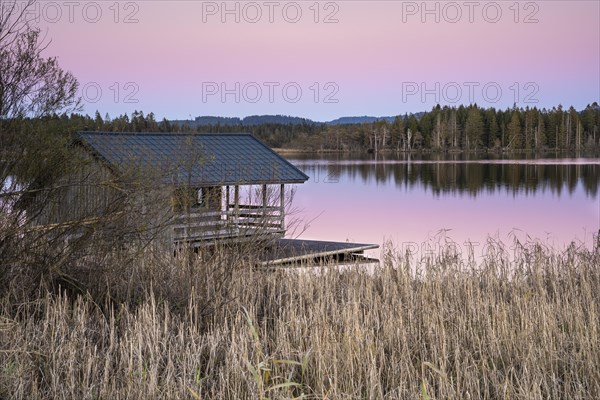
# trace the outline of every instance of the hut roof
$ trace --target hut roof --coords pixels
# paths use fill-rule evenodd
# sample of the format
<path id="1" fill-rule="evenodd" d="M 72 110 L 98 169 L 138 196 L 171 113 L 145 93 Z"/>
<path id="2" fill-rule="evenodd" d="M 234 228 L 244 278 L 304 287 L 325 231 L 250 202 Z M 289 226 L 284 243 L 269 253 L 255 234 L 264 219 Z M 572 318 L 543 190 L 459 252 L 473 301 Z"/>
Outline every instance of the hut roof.
<path id="1" fill-rule="evenodd" d="M 304 183 L 309 177 L 251 134 L 243 133 L 209 134 L 187 133 L 132 133 L 110 132 L 78 132 L 79 142 L 96 156 L 104 161 L 112 168 L 121 173 L 133 169 L 143 173 L 147 171 L 160 175 L 165 182 L 177 185 L 205 186 L 247 184 Z"/>

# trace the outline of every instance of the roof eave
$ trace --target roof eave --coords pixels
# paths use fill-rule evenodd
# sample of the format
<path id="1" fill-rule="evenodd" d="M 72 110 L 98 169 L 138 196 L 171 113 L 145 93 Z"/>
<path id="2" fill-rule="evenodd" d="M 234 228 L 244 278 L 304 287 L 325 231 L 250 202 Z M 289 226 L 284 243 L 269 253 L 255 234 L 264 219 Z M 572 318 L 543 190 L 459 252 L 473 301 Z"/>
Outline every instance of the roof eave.
<path id="1" fill-rule="evenodd" d="M 291 184 L 303 184 L 306 180 L 267 180 L 263 181 L 232 181 L 210 182 L 203 182 L 193 183 L 199 187 L 220 186 L 239 186 L 258 185 L 262 185 Z"/>

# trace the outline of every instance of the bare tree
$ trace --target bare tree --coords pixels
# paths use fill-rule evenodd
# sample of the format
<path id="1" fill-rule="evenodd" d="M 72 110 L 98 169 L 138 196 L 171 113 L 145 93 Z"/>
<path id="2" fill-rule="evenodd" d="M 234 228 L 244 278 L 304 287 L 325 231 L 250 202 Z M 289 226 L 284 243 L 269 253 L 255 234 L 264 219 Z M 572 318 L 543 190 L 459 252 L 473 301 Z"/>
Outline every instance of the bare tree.
<path id="1" fill-rule="evenodd" d="M 62 111 L 69 112 L 79 110 L 81 106 L 81 101 L 77 95 L 78 83 L 75 77 L 70 73 L 61 69 L 55 57 L 45 58 L 41 55 L 50 43 L 41 39 L 41 29 L 33 25 L 27 18 L 27 11 L 33 7 L 37 0 L 29 0 L 22 2 L 3 2 L 0 6 L 0 123 L 9 121 L 16 118 L 42 116 Z"/>
<path id="2" fill-rule="evenodd" d="M 32 11 L 36 4 L 36 0 L 0 2 L 0 227 L 0 283 L 6 283 L 5 278 L 17 270 L 23 271 L 29 266 L 42 265 L 57 266 L 62 264 L 67 254 L 62 251 L 45 251 L 59 249 L 54 232 L 29 230 L 29 222 L 50 205 L 48 201 L 41 201 L 45 207 L 32 212 L 32 207 L 21 207 L 33 198 L 40 199 L 48 198 L 62 186 L 58 178 L 69 164 L 68 139 L 65 135 L 49 134 L 41 124 L 36 124 L 33 119 L 58 113 L 78 111 L 81 107 L 81 101 L 77 94 L 78 82 L 72 74 L 60 68 L 55 57 L 45 58 L 43 54 L 50 42 L 44 39 L 40 28 L 33 24 Z M 46 273 L 50 268 L 35 268 L 35 275 Z"/>

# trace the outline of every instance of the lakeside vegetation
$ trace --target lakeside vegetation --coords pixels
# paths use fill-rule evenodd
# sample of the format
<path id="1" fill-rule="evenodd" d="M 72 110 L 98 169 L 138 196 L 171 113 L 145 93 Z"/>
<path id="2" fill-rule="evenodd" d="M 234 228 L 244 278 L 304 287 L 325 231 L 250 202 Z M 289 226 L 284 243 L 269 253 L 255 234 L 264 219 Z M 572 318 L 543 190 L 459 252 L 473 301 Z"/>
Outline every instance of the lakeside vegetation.
<path id="1" fill-rule="evenodd" d="M 344 271 L 329 268 L 311 273 L 254 270 L 248 261 L 239 260 L 224 286 L 211 285 L 222 269 L 223 258 L 157 258 L 148 251 L 126 264 L 117 257 L 79 260 L 79 269 L 70 272 L 92 290 L 78 295 L 59 286 L 39 286 L 36 297 L 23 301 L 21 285 L 14 285 L 0 298 L 0 397 L 19 399 L 73 398 L 164 398 L 217 399 L 301 398 L 314 399 L 445 399 L 543 399 L 547 398 L 586 399 L 600 397 L 600 346 L 598 340 L 600 321 L 600 251 L 573 247 L 561 252 L 532 243 L 511 246 L 496 242 L 479 265 L 446 251 L 419 261 L 387 249 L 382 268 L 369 272 L 357 268 Z"/>

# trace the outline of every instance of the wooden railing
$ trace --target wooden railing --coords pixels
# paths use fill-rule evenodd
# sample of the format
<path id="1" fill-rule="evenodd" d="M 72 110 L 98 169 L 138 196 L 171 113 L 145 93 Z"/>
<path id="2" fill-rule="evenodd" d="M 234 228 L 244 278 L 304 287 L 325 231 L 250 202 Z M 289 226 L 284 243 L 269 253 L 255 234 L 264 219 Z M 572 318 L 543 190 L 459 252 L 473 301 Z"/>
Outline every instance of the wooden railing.
<path id="1" fill-rule="evenodd" d="M 230 204 L 226 211 L 202 211 L 176 215 L 173 219 L 173 239 L 174 243 L 187 242 L 195 242 L 214 239 L 244 237 L 266 235 L 270 236 L 275 235 L 284 236 L 284 214 L 279 207 L 251 205 L 236 205 Z"/>

